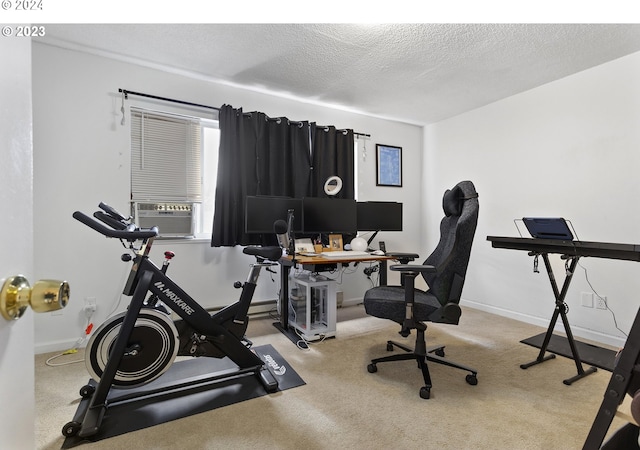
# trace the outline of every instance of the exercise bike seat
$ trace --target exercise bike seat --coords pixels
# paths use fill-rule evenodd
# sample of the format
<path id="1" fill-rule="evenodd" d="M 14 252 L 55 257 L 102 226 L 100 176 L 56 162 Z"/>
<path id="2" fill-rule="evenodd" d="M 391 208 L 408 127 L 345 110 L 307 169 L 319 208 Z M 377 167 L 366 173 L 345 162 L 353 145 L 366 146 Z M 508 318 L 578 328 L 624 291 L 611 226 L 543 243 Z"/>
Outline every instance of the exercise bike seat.
<path id="1" fill-rule="evenodd" d="M 282 256 L 282 249 L 277 246 L 267 246 L 263 247 L 251 246 L 243 248 L 243 253 L 254 256 L 258 256 L 271 261 L 277 262 Z"/>

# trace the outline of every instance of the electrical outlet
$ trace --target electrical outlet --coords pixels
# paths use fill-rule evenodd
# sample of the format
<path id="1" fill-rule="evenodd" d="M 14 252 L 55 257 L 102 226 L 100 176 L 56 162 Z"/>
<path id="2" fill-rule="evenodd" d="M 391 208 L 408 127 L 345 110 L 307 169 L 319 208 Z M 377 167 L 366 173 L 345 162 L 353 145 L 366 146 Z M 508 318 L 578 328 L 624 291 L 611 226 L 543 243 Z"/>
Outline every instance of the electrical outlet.
<path id="1" fill-rule="evenodd" d="M 607 297 L 605 296 L 600 296 L 596 295 L 595 297 L 596 299 L 596 303 L 595 307 L 598 309 L 605 310 L 607 309 Z"/>
<path id="2" fill-rule="evenodd" d="M 593 293 L 583 292 L 581 294 L 581 304 L 583 307 L 592 308 L 594 307 L 594 297 Z"/>
<path id="3" fill-rule="evenodd" d="M 95 297 L 87 297 L 86 299 L 85 297 L 84 311 L 93 313 L 97 310 L 97 306 L 96 299 Z"/>

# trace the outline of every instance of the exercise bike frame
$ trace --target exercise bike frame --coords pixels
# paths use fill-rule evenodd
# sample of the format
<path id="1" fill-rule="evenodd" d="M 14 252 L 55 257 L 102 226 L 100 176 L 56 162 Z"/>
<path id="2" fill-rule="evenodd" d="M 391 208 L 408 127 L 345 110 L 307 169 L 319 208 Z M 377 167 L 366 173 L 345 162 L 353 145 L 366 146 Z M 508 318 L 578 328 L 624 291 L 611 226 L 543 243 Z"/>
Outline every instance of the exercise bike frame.
<path id="1" fill-rule="evenodd" d="M 158 229 L 143 230 L 137 229 L 131 230 L 108 228 L 80 212 L 74 212 L 73 217 L 107 237 L 115 237 L 129 241 L 131 249 L 134 243 L 141 240 L 142 244 L 136 254 L 123 294 L 132 297 L 102 374 L 94 391 L 87 386 L 85 398 L 91 396 L 85 411 L 78 411 L 74 420 L 63 427 L 63 434 L 68 437 L 72 436 L 89 437 L 97 434 L 108 406 L 107 397 L 111 389 L 119 367 L 129 344 L 129 339 L 135 327 L 139 313 L 145 307 L 145 299 L 150 291 L 166 306 L 176 313 L 196 332 L 211 339 L 217 347 L 238 366 L 237 370 L 218 376 L 212 376 L 211 380 L 226 380 L 240 376 L 256 374 L 267 392 L 276 392 L 278 383 L 261 358 L 226 328 L 222 324 L 231 320 L 235 323 L 244 324 L 262 267 L 278 265 L 271 261 L 281 251 L 279 247 L 247 247 L 242 252 L 256 257 L 257 262 L 252 264 L 246 281 L 243 285 L 239 300 L 214 314 L 210 314 L 151 261 L 148 256 Z M 113 223 L 98 212 L 93 216 L 113 227 Z M 128 402 L 136 394 L 124 395 Z M 187 383 L 177 387 L 181 389 L 187 387 Z"/>

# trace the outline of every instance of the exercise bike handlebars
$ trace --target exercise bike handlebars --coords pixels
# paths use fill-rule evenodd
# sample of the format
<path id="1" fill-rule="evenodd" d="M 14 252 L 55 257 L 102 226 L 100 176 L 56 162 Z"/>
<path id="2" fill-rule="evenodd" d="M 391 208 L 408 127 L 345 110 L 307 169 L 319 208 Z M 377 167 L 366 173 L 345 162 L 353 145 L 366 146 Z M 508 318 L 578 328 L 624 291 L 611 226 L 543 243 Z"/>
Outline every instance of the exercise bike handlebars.
<path id="1" fill-rule="evenodd" d="M 124 221 L 115 219 L 111 216 L 100 211 L 95 211 L 93 217 L 101 221 L 112 228 L 119 230 L 125 230 L 128 228 L 128 224 Z"/>
<path id="2" fill-rule="evenodd" d="M 128 229 L 125 225 L 125 229 L 114 229 L 115 223 L 110 222 L 110 217 L 106 215 L 99 217 L 105 223 L 109 222 L 110 228 L 79 211 L 73 212 L 73 217 L 77 220 L 88 226 L 106 237 L 125 239 L 131 241 L 146 239 L 158 236 L 159 232 L 157 227 L 153 227 L 148 229 Z M 113 219 L 115 222 L 122 223 Z M 103 214 L 98 212 L 95 214 Z"/>
<path id="3" fill-rule="evenodd" d="M 105 202 L 100 202 L 99 205 L 100 209 L 101 209 L 107 214 L 116 220 L 122 222 L 126 222 L 127 219 L 123 216 L 111 206 L 104 203 Z M 104 213 L 98 212 L 102 214 Z"/>

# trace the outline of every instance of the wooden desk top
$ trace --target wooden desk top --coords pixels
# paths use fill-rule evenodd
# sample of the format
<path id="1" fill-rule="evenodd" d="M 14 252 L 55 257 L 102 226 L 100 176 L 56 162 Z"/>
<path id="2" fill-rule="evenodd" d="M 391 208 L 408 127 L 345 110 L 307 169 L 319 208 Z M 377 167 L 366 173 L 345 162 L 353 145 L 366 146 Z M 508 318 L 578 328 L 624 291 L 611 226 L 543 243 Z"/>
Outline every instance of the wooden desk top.
<path id="1" fill-rule="evenodd" d="M 389 256 L 374 255 L 353 257 L 328 258 L 320 256 L 308 256 L 296 255 L 295 260 L 295 264 L 312 265 L 330 264 L 341 263 L 364 262 L 392 260 L 396 258 Z M 291 255 L 281 258 L 281 262 L 291 264 L 293 263 Z"/>

